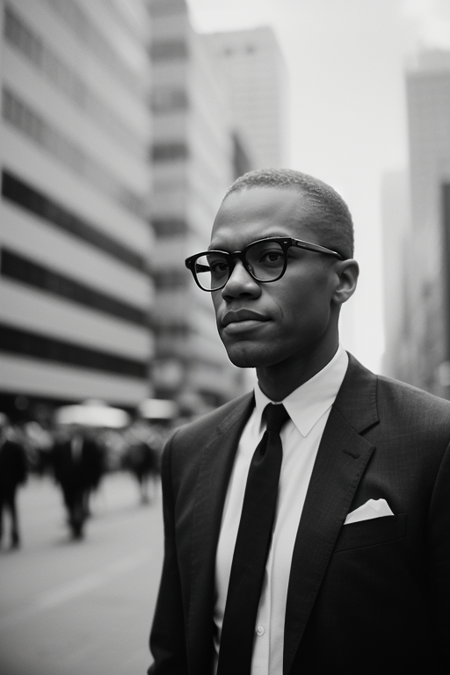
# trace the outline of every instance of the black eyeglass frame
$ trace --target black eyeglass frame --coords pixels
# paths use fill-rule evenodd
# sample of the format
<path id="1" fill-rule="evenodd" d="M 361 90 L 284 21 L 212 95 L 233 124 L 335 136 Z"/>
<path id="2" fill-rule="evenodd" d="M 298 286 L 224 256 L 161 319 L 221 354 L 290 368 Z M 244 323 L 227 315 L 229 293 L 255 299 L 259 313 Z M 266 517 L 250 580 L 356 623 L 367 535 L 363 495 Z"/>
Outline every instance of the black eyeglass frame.
<path id="1" fill-rule="evenodd" d="M 191 272 L 198 287 L 206 292 L 214 292 L 223 289 L 230 279 L 233 269 L 232 261 L 235 257 L 240 259 L 244 267 L 253 279 L 259 283 L 270 283 L 279 280 L 285 273 L 288 261 L 287 254 L 288 249 L 293 246 L 321 254 L 334 256 L 340 260 L 346 260 L 341 254 L 333 250 L 317 244 L 289 237 L 270 237 L 251 242 L 240 251 L 229 252 L 218 249 L 211 249 L 201 252 L 189 257 L 185 261 L 185 265 Z M 251 267 L 246 260 L 246 253 L 250 247 L 265 242 L 274 242 L 280 245 L 283 251 L 284 257 L 284 262 L 282 270 L 276 278 L 267 280 L 260 279 L 252 272 Z M 229 274 L 227 280 L 221 285 L 216 288 L 208 289 L 204 288 L 199 282 L 195 268 L 196 262 L 200 257 L 209 255 L 213 253 L 219 253 L 225 256 L 229 269 Z"/>

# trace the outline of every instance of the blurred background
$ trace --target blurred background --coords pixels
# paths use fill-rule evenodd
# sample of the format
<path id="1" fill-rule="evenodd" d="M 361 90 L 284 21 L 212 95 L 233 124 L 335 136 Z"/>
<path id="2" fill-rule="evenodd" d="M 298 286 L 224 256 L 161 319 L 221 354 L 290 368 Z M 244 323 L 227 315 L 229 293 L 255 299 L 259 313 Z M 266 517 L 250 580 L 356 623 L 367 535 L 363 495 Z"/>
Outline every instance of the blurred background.
<path id="1" fill-rule="evenodd" d="M 162 445 L 173 427 L 251 388 L 252 375 L 230 365 L 216 333 L 210 297 L 193 286 L 183 258 L 208 246 L 211 225 L 226 188 L 244 171 L 270 166 L 296 168 L 329 182 L 346 198 L 355 219 L 356 257 L 362 266 L 359 289 L 342 314 L 341 337 L 344 346 L 370 368 L 450 399 L 450 4 L 445 0 L 39 0 L 0 0 L 2 114 L 0 124 L 0 501 L 5 510 L 0 569 L 0 675 L 67 675 L 144 672 L 149 662 L 146 644 L 160 572 L 162 540 L 158 471 Z"/>

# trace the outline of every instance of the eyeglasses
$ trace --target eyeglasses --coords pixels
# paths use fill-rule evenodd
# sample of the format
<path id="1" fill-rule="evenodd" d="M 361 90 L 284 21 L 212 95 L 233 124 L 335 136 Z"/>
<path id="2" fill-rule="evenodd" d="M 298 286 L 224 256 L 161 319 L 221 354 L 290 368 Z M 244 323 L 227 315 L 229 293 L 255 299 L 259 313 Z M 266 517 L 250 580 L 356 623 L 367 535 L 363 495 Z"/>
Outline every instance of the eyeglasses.
<path id="1" fill-rule="evenodd" d="M 225 287 L 232 273 L 234 266 L 233 260 L 237 258 L 241 260 L 247 272 L 258 282 L 267 283 L 279 280 L 286 271 L 288 259 L 287 253 L 289 248 L 296 247 L 314 252 L 333 256 L 343 261 L 344 259 L 340 253 L 317 244 L 288 237 L 274 237 L 256 241 L 249 244 L 241 251 L 228 252 L 214 249 L 201 252 L 186 259 L 185 264 L 192 274 L 196 283 L 202 290 L 210 292 L 219 290 Z"/>

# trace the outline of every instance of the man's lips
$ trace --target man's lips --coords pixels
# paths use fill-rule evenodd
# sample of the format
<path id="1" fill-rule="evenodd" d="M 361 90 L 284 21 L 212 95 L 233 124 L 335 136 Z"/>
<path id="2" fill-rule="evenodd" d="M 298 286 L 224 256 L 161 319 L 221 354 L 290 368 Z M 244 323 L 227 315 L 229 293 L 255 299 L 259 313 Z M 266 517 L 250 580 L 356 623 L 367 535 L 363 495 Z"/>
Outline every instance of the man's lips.
<path id="1" fill-rule="evenodd" d="M 220 322 L 223 328 L 234 324 L 243 324 L 249 322 L 249 325 L 254 322 L 265 322 L 269 320 L 266 316 L 254 311 L 245 309 L 238 310 L 231 310 L 226 313 L 223 317 Z"/>

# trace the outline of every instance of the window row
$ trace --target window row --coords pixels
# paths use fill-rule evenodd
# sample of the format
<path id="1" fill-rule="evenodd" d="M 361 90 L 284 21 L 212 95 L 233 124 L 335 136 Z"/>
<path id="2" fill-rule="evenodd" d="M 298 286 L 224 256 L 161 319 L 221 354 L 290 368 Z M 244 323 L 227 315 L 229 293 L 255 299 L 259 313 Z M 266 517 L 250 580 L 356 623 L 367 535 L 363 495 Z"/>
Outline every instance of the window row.
<path id="1" fill-rule="evenodd" d="M 36 189 L 9 171 L 2 171 L 2 194 L 3 198 L 43 219 L 49 224 L 53 225 L 91 245 L 131 267 L 143 272 L 148 272 L 147 259 L 126 246 L 122 243 L 101 231 L 96 227 L 66 208 L 43 192 Z"/>
<path id="2" fill-rule="evenodd" d="M 184 160 L 188 158 L 189 152 L 187 144 L 183 142 L 176 142 L 159 143 L 155 143 L 152 148 L 152 160 L 155 162 L 160 162 Z"/>
<path id="3" fill-rule="evenodd" d="M 67 167 L 93 185 L 106 195 L 137 216 L 142 217 L 144 213 L 144 203 L 140 197 L 122 184 L 109 170 L 87 155 L 83 149 L 51 125 L 40 115 L 34 111 L 9 89 L 4 88 L 2 94 L 2 113 L 3 119 L 11 124 L 22 133 L 30 138 Z"/>
<path id="4" fill-rule="evenodd" d="M 0 267 L 2 276 L 68 300 L 73 302 L 141 326 L 147 326 L 149 322 L 149 315 L 139 308 L 117 299 L 107 294 L 94 289 L 87 285 L 50 269 L 7 249 L 2 249 L 0 253 Z"/>
<path id="5" fill-rule="evenodd" d="M 46 336 L 26 330 L 15 328 L 6 324 L 0 324 L 0 352 L 22 356 L 31 357 L 46 361 L 127 376 L 143 380 L 148 379 L 148 364 L 142 361 L 86 347 L 70 342 Z"/>
<path id="6" fill-rule="evenodd" d="M 17 13 L 16 11 L 6 4 L 4 20 L 4 34 L 9 43 L 32 62 L 34 66 L 44 73 L 58 89 L 64 93 L 78 108 L 88 115 L 104 129 L 115 140 L 120 142 L 127 150 L 139 155 L 142 151 L 143 144 L 132 130 L 117 116 L 110 109 L 59 56 L 46 46 L 39 36 L 33 31 L 29 27 Z"/>
<path id="7" fill-rule="evenodd" d="M 131 69 L 124 63 L 115 50 L 104 36 L 90 20 L 82 9 L 79 2 L 72 0 L 46 0 L 53 10 L 68 26 L 80 41 L 84 43 L 96 56 L 103 64 L 109 68 L 112 74 L 120 79 L 121 83 L 127 87 L 132 93 L 142 98 L 146 95 L 142 85 L 139 79 Z"/>

